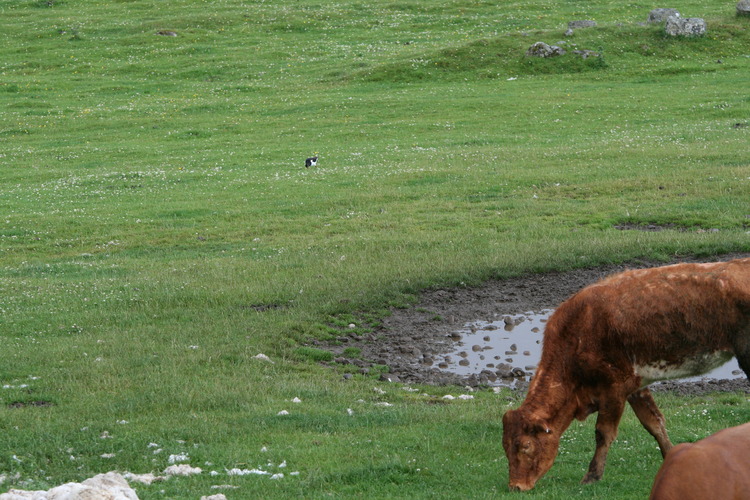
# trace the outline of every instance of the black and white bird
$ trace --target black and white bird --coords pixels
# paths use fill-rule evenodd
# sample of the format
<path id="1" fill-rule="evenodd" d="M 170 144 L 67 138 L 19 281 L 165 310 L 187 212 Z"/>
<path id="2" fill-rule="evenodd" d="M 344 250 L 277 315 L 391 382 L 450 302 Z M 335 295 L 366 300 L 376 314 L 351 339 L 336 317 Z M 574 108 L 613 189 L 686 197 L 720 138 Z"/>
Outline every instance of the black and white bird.
<path id="1" fill-rule="evenodd" d="M 305 162 L 305 167 L 308 168 L 312 166 L 316 166 L 316 165 L 318 158 L 316 155 L 315 157 L 311 157 L 306 159 Z"/>

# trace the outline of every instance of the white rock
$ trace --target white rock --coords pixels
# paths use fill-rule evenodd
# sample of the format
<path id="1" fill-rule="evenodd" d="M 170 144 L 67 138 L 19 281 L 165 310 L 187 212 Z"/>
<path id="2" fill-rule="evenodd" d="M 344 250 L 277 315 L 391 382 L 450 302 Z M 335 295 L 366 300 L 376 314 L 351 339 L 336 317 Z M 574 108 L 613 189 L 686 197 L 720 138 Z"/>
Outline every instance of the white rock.
<path id="1" fill-rule="evenodd" d="M 174 464 L 180 462 L 184 462 L 189 460 L 189 456 L 186 454 L 174 454 L 169 456 L 168 461 L 170 464 Z"/>
<path id="2" fill-rule="evenodd" d="M 256 359 L 272 363 L 273 364 L 274 363 L 267 355 L 260 353 L 253 357 Z"/>
<path id="3" fill-rule="evenodd" d="M 133 482 L 137 482 L 142 484 L 149 485 L 157 481 L 163 481 L 167 479 L 165 476 L 156 476 L 152 473 L 142 474 L 134 474 L 128 472 L 123 475 L 125 479 Z"/>
<path id="4" fill-rule="evenodd" d="M 186 476 L 198 474 L 202 474 L 202 469 L 198 467 L 193 467 L 187 464 L 181 464 L 177 465 L 170 465 L 163 471 L 165 475 L 172 476 Z"/>
<path id="5" fill-rule="evenodd" d="M 37 491 L 11 490 L 7 493 L 0 495 L 0 500 L 139 500 L 136 493 L 121 475 L 115 472 L 109 472 L 85 480 L 81 483 L 68 483 L 58 486 L 47 491 Z"/>
<path id="6" fill-rule="evenodd" d="M 230 470 L 227 470 L 227 475 L 232 476 L 257 475 L 269 475 L 271 473 L 257 469 L 242 469 L 234 468 Z"/>

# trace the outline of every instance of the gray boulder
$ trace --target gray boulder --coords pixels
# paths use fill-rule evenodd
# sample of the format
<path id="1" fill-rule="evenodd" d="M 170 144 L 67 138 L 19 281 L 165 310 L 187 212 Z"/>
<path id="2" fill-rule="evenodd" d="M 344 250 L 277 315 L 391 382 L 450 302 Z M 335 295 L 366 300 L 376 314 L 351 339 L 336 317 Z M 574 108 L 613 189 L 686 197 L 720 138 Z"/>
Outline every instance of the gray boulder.
<path id="1" fill-rule="evenodd" d="M 589 50 L 574 50 L 573 53 L 579 56 L 583 59 L 586 59 L 590 57 L 600 57 L 600 54 L 597 52 Z"/>
<path id="2" fill-rule="evenodd" d="M 736 8 L 738 17 L 739 16 L 750 16 L 750 0 L 740 0 L 737 5 Z"/>
<path id="3" fill-rule="evenodd" d="M 705 20 L 701 18 L 684 18 L 672 16 L 667 19 L 665 26 L 665 31 L 668 36 L 681 36 L 690 37 L 701 36 L 706 33 L 707 26 Z"/>
<path id="4" fill-rule="evenodd" d="M 544 58 L 560 56 L 565 54 L 567 52 L 559 46 L 549 45 L 543 42 L 536 42 L 526 51 L 526 56 L 533 57 L 540 57 Z"/>
<path id="5" fill-rule="evenodd" d="M 569 29 L 574 29 L 594 27 L 598 24 L 592 20 L 579 20 L 577 21 L 571 21 L 567 24 Z"/>
<path id="6" fill-rule="evenodd" d="M 680 17 L 680 13 L 676 9 L 668 8 L 657 8 L 649 12 L 648 19 L 648 23 L 662 23 L 666 21 L 669 17 Z"/>

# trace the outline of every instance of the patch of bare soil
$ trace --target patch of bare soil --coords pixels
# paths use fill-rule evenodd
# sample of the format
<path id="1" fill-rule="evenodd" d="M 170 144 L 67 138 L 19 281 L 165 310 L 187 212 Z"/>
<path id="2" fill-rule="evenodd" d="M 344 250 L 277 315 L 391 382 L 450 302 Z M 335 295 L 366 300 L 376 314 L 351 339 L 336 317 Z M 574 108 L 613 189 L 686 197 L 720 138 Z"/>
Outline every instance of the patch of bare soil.
<path id="1" fill-rule="evenodd" d="M 564 272 L 525 275 L 515 278 L 488 282 L 479 288 L 457 288 L 426 291 L 422 294 L 419 304 L 409 308 L 393 310 L 391 316 L 385 319 L 381 328 L 370 335 L 342 337 L 339 345 L 319 345 L 334 352 L 335 363 L 352 365 L 363 373 L 368 373 L 374 365 L 387 365 L 390 371 L 382 378 L 407 383 L 477 386 L 486 382 L 486 374 L 479 373 L 463 376 L 445 372 L 435 367 L 433 361 L 438 356 L 455 350 L 455 332 L 469 322 L 478 320 L 493 321 L 508 315 L 553 308 L 582 288 L 608 275 L 628 269 L 651 267 L 664 264 L 645 261 L 635 261 L 625 265 L 615 265 Z M 750 383 L 744 379 L 692 382 L 669 382 L 654 384 L 653 390 L 693 394 L 722 391 L 750 391 Z M 673 262 L 705 262 L 750 257 L 750 254 L 732 254 L 719 257 L 677 259 Z M 362 355 L 356 358 L 347 358 L 343 354 L 346 347 L 358 348 Z M 515 387 L 523 391 L 528 385 L 520 381 Z"/>

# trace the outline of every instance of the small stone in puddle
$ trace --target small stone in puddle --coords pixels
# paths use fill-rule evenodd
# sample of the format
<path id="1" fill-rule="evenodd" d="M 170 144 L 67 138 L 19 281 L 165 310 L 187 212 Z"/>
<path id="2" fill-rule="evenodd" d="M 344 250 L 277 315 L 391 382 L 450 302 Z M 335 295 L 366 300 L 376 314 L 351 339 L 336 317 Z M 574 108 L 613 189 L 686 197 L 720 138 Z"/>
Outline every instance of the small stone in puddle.
<path id="1" fill-rule="evenodd" d="M 517 350 L 517 346 L 516 344 L 512 344 L 509 349 L 512 351 L 516 351 Z"/>
<path id="2" fill-rule="evenodd" d="M 504 378 L 508 378 L 512 377 L 512 366 L 507 364 L 500 364 L 496 366 L 496 373 L 499 377 Z"/>
<path id="3" fill-rule="evenodd" d="M 448 368 L 448 364 L 444 362 L 442 362 L 438 364 L 438 367 L 442 369 L 446 369 Z"/>
<path id="4" fill-rule="evenodd" d="M 459 365 L 462 366 L 469 366 L 470 362 L 466 359 L 463 359 L 459 361 Z"/>
<path id="5" fill-rule="evenodd" d="M 517 351 L 513 350 L 511 351 L 505 351 L 505 355 L 516 355 L 517 353 Z"/>
<path id="6" fill-rule="evenodd" d="M 474 352 L 478 352 L 482 350 L 482 347 L 478 345 L 473 345 L 472 347 L 472 351 Z"/>
<path id="7" fill-rule="evenodd" d="M 523 354 L 525 356 L 529 356 L 531 355 L 530 351 L 524 351 Z"/>
<path id="8" fill-rule="evenodd" d="M 490 336 L 486 336 L 482 339 L 486 342 L 489 342 L 491 340 Z"/>

